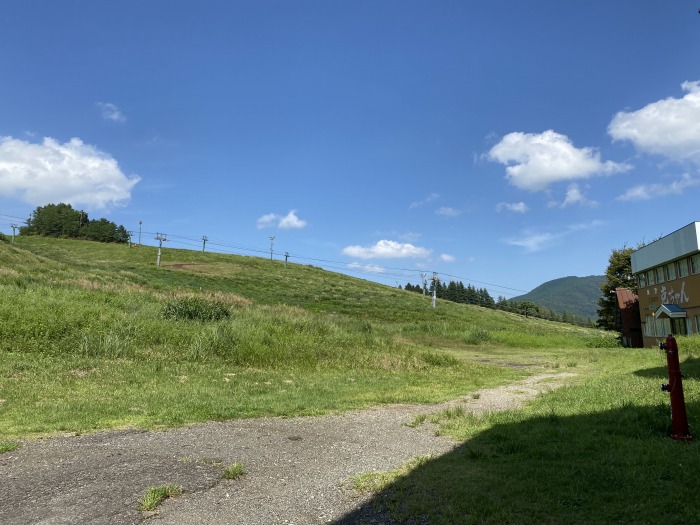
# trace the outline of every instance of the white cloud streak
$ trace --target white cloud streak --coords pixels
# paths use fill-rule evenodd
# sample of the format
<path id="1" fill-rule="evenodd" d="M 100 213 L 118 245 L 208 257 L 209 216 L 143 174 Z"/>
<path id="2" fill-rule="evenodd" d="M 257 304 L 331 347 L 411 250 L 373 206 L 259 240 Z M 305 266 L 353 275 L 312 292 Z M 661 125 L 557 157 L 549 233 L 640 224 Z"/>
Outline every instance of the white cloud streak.
<path id="1" fill-rule="evenodd" d="M 438 209 L 437 209 L 435 213 L 442 216 L 449 217 L 457 217 L 463 213 L 459 210 L 449 207 L 442 207 Z"/>
<path id="2" fill-rule="evenodd" d="M 409 207 L 409 209 L 413 209 L 418 208 L 424 205 L 434 201 L 439 198 L 439 194 L 437 193 L 432 193 L 427 196 L 427 197 L 420 201 L 413 202 Z"/>
<path id="3" fill-rule="evenodd" d="M 616 200 L 625 201 L 632 201 L 649 200 L 662 197 L 669 195 L 682 195 L 687 188 L 694 187 L 700 185 L 700 179 L 692 177 L 688 174 L 683 174 L 680 179 L 670 183 L 661 184 L 657 183 L 653 184 L 639 185 L 629 189 L 622 195 L 618 196 Z"/>
<path id="4" fill-rule="evenodd" d="M 386 271 L 384 267 L 377 265 L 367 264 L 363 264 L 354 262 L 347 265 L 347 269 L 348 268 L 352 270 L 357 270 L 365 272 L 374 273 L 380 274 Z"/>
<path id="5" fill-rule="evenodd" d="M 51 203 L 63 203 L 94 209 L 102 209 L 126 204 L 131 197 L 131 190 L 140 180 L 138 176 L 127 177 L 121 170 L 116 160 L 108 154 L 75 138 L 62 144 L 51 138 L 44 138 L 43 143 L 32 143 L 10 137 L 0 137 L 0 196 L 19 199 L 35 206 L 41 206 Z"/>
<path id="6" fill-rule="evenodd" d="M 362 259 L 368 259 L 415 258 L 426 258 L 430 256 L 431 250 L 424 248 L 415 246 L 409 243 L 399 243 L 395 241 L 387 240 L 380 240 L 375 245 L 367 247 L 357 246 L 348 246 L 341 251 L 345 255 Z"/>
<path id="7" fill-rule="evenodd" d="M 700 81 L 684 82 L 681 86 L 686 93 L 681 99 L 671 97 L 651 103 L 636 111 L 617 113 L 608 126 L 608 132 L 613 140 L 630 141 L 638 151 L 649 154 L 658 154 L 676 161 L 688 160 L 700 166 Z"/>
<path id="8" fill-rule="evenodd" d="M 125 122 L 127 119 L 125 115 L 118 109 L 116 105 L 106 102 L 97 102 L 96 106 L 100 109 L 102 117 L 106 120 L 117 122 Z"/>
<path id="9" fill-rule="evenodd" d="M 604 225 L 603 221 L 596 220 L 586 223 L 580 223 L 569 225 L 565 230 L 558 232 L 541 232 L 525 231 L 520 237 L 513 237 L 503 240 L 506 244 L 523 248 L 528 253 L 537 252 L 551 247 L 561 243 L 563 239 L 578 232 L 592 229 L 600 227 Z"/>
<path id="10" fill-rule="evenodd" d="M 257 219 L 257 229 L 273 228 L 276 227 L 280 229 L 304 229 L 308 224 L 308 222 L 299 218 L 296 214 L 296 210 L 291 210 L 287 215 L 283 216 L 273 213 L 266 214 Z"/>
<path id="11" fill-rule="evenodd" d="M 506 239 L 505 244 L 524 248 L 527 253 L 539 251 L 552 245 L 554 241 L 558 239 L 561 236 L 551 233 L 527 233 L 520 237 Z"/>
<path id="12" fill-rule="evenodd" d="M 487 157 L 506 166 L 506 179 L 513 185 L 521 189 L 532 191 L 543 191 L 551 184 L 563 181 L 570 181 L 598 175 L 607 175 L 629 170 L 631 166 L 610 161 L 601 161 L 599 153 L 592 148 L 576 148 L 567 136 L 549 130 L 539 134 L 516 132 L 507 134 L 487 153 Z"/>
<path id="13" fill-rule="evenodd" d="M 443 262 L 453 263 L 456 259 L 455 257 L 449 254 L 442 254 L 441 253 L 440 258 Z"/>
<path id="14" fill-rule="evenodd" d="M 510 203 L 501 202 L 496 205 L 496 211 L 500 213 L 500 212 L 504 210 L 517 213 L 526 213 L 529 209 L 527 205 L 524 202 Z"/>

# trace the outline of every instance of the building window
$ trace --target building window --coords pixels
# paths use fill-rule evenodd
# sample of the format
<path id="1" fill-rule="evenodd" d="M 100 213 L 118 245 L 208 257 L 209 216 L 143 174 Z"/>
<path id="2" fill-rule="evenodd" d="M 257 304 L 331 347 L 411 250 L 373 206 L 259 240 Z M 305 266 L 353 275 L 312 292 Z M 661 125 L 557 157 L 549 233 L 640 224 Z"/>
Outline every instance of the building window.
<path id="1" fill-rule="evenodd" d="M 644 273 L 640 273 L 638 276 L 638 288 L 642 288 L 646 287 L 646 274 Z"/>
<path id="2" fill-rule="evenodd" d="M 654 278 L 656 284 L 660 284 L 664 282 L 664 274 L 663 267 L 658 267 L 660 268 L 654 268 L 652 271 Z"/>
<path id="3" fill-rule="evenodd" d="M 675 263 L 670 263 L 665 266 L 667 280 L 674 280 L 677 278 L 676 269 L 676 263 L 674 262 Z"/>
<path id="4" fill-rule="evenodd" d="M 696 274 L 700 273 L 700 254 L 695 254 L 690 257 L 691 268 L 691 272 L 693 275 Z"/>
<path id="5" fill-rule="evenodd" d="M 646 274 L 647 285 L 650 286 L 656 284 L 655 275 L 654 271 L 653 270 L 649 270 Z"/>
<path id="6" fill-rule="evenodd" d="M 693 320 L 694 320 L 694 325 L 693 330 L 695 334 L 700 334 L 700 316 L 695 316 Z"/>
<path id="7" fill-rule="evenodd" d="M 688 276 L 689 274 L 688 262 L 689 263 L 688 257 L 677 262 L 678 268 L 678 278 L 684 278 Z"/>

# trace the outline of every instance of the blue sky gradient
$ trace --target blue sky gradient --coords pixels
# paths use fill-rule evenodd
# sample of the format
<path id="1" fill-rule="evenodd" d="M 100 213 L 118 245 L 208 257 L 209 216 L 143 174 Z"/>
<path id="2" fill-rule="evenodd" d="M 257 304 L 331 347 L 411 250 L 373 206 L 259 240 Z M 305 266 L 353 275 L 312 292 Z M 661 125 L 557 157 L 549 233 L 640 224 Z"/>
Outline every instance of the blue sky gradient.
<path id="1" fill-rule="evenodd" d="M 519 295 L 552 278 L 604 274 L 611 249 L 655 239 L 699 219 L 700 186 L 700 3 L 687 0 L 601 1 L 320 1 L 59 1 L 4 1 L 0 42 L 0 232 L 7 233 L 38 206 L 65 201 L 97 218 L 105 217 L 138 234 L 140 220 L 143 244 L 155 244 L 155 232 L 168 234 L 167 247 L 199 249 L 206 235 L 209 250 L 265 256 L 274 234 L 274 258 L 324 267 L 392 285 L 418 282 L 421 271 L 487 288 L 493 297 Z"/>

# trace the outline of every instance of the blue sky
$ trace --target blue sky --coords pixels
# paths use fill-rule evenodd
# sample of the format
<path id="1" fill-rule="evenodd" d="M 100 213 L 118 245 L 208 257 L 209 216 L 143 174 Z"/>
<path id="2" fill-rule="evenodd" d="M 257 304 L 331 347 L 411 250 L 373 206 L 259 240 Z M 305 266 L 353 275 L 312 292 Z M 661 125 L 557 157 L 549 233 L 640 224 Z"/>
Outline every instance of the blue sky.
<path id="1" fill-rule="evenodd" d="M 62 202 L 123 225 L 151 245 L 156 232 L 168 235 L 165 247 L 200 249 L 205 235 L 208 250 L 268 257 L 272 235 L 274 258 L 324 267 L 392 285 L 418 282 L 421 271 L 487 288 L 492 296 L 514 297 L 556 277 L 603 274 L 612 249 L 656 239 L 700 218 L 700 3 L 687 0 L 489 1 L 340 0 L 292 1 L 70 1 L 9 0 L 4 2 L 0 38 L 0 229 L 5 234 L 39 205 Z"/>

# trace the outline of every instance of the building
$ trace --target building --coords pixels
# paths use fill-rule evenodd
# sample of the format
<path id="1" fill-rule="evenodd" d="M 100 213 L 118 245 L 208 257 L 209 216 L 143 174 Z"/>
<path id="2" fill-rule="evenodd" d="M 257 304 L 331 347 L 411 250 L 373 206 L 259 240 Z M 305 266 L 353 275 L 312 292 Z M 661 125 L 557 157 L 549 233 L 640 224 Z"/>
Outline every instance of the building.
<path id="1" fill-rule="evenodd" d="M 637 294 L 626 288 L 616 288 L 614 293 L 616 297 L 615 320 L 616 327 L 621 333 L 621 339 L 623 346 L 637 348 L 644 346 L 642 327 L 640 320 L 639 300 Z"/>
<path id="2" fill-rule="evenodd" d="M 657 346 L 668 334 L 681 335 L 696 335 L 700 333 L 700 222 L 694 222 L 637 250 L 631 254 L 631 267 L 638 284 L 638 296 L 644 346 Z"/>

